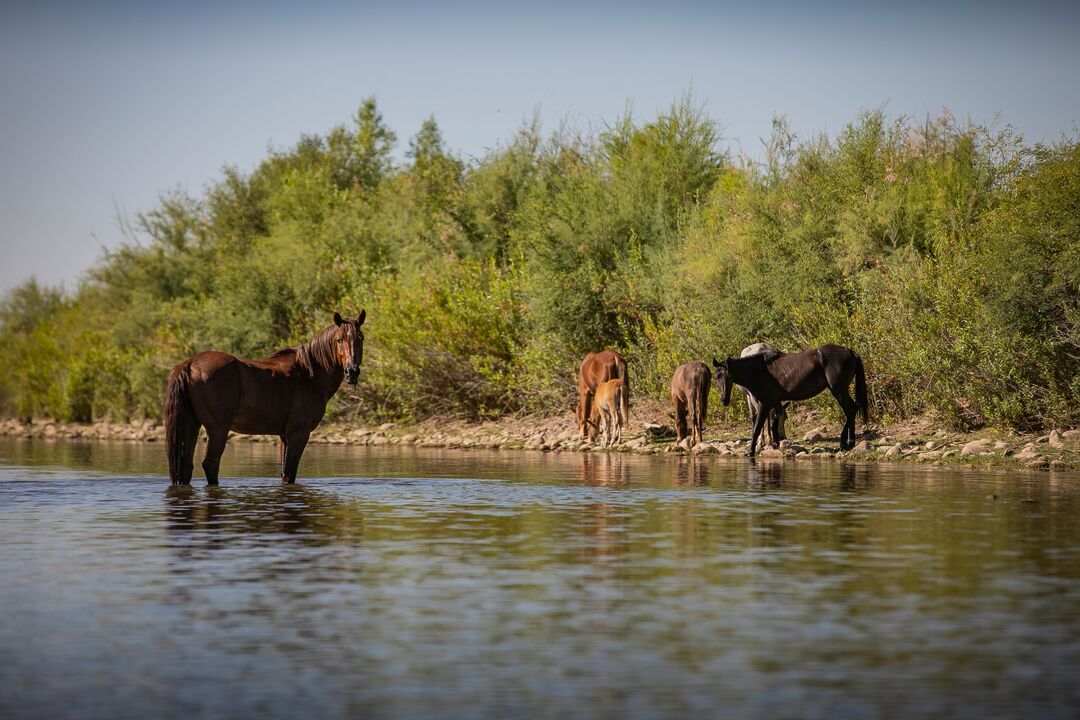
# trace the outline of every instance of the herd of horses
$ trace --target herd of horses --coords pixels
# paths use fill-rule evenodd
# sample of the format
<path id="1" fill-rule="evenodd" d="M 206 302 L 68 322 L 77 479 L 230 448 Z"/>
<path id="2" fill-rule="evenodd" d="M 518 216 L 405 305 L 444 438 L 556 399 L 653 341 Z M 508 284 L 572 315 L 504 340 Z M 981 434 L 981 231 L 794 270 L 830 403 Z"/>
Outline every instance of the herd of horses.
<path id="1" fill-rule="evenodd" d="M 861 412 L 864 423 L 868 422 L 868 401 L 864 367 L 861 358 L 850 348 L 829 344 L 797 353 L 786 354 L 768 344 L 757 343 L 743 349 L 739 357 L 712 361 L 723 406 L 729 406 L 732 386 L 737 384 L 746 399 L 752 427 L 749 455 L 754 456 L 764 429 L 768 431 L 767 441 L 775 448 L 785 437 L 786 410 L 789 402 L 809 399 L 828 389 L 840 405 L 846 419 L 840 437 L 840 450 L 848 450 L 855 445 L 855 416 Z M 582 438 L 598 439 L 606 446 L 619 441 L 623 425 L 628 417 L 629 380 L 625 358 L 612 350 L 588 354 L 581 364 L 578 381 L 578 426 Z M 671 379 L 670 392 L 674 410 L 676 442 L 692 446 L 702 441 L 713 373 L 703 361 L 691 361 L 678 366 Z M 854 379 L 855 399 L 848 392 Z"/>
<path id="2" fill-rule="evenodd" d="M 363 353 L 365 310 L 353 319 L 334 313 L 334 322 L 306 343 L 277 351 L 263 360 L 248 360 L 215 350 L 199 353 L 178 364 L 169 374 L 164 409 L 170 479 L 173 484 L 190 484 L 194 469 L 193 460 L 200 428 L 205 427 L 208 438 L 202 465 L 208 484 L 217 485 L 220 462 L 230 432 L 277 435 L 280 440 L 279 461 L 282 481 L 293 484 L 309 436 L 322 420 L 326 406 L 343 381 L 356 385 Z M 762 431 L 768 430 L 768 442 L 775 447 L 784 437 L 787 402 L 810 399 L 828 388 L 844 412 L 845 422 L 840 438 L 841 451 L 855 445 L 855 417 L 860 410 L 865 424 L 868 417 L 867 389 L 862 359 L 849 348 L 829 344 L 790 355 L 761 343 L 746 347 L 738 358 L 712 359 L 712 368 L 700 361 L 684 363 L 675 370 L 670 387 L 676 427 L 676 442 L 701 443 L 714 373 L 723 406 L 729 404 L 733 384 L 739 386 L 746 399 L 752 425 L 749 455 L 754 457 Z M 579 369 L 577 423 L 581 435 L 608 446 L 619 442 L 629 417 L 630 383 L 626 359 L 611 349 L 586 355 Z M 848 393 L 854 379 L 855 399 Z"/>

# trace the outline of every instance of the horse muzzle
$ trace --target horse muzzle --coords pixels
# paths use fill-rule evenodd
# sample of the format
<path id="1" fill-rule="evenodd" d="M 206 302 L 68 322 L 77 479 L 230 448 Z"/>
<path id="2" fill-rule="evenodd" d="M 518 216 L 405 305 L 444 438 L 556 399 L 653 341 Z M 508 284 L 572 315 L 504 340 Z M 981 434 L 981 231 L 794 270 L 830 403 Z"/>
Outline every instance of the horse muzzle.
<path id="1" fill-rule="evenodd" d="M 344 372 L 346 382 L 350 385 L 356 385 L 359 378 L 359 367 L 347 367 Z"/>

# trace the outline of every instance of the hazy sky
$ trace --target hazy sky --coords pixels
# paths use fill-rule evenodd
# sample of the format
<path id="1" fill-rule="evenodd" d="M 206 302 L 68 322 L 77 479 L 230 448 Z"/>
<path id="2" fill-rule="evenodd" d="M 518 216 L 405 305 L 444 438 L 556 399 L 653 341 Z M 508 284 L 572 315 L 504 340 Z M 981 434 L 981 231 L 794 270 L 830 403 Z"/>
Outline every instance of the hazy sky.
<path id="1" fill-rule="evenodd" d="M 886 10 L 867 2 L 799 3 L 610 2 L 602 4 L 541 2 L 519 7 L 509 2 L 276 3 L 219 1 L 178 3 L 171 8 L 148 2 L 0 3 L 0 292 L 30 277 L 71 288 L 102 251 L 122 240 L 115 216 L 152 208 L 161 192 L 180 187 L 197 196 L 229 164 L 250 171 L 271 147 L 289 147 L 304 133 L 321 133 L 350 120 L 363 97 L 374 94 L 402 149 L 427 115 L 434 114 L 449 146 L 469 158 L 511 136 L 537 109 L 547 131 L 565 118 L 599 128 L 631 104 L 637 117 L 648 120 L 688 89 L 723 127 L 729 147 L 755 155 L 775 113 L 785 114 L 798 133 L 837 132 L 862 109 L 885 106 L 889 113 L 924 117 L 947 108 L 959 119 L 1012 123 L 1031 141 L 1053 141 L 1080 122 L 1080 3 L 893 3 Z"/>

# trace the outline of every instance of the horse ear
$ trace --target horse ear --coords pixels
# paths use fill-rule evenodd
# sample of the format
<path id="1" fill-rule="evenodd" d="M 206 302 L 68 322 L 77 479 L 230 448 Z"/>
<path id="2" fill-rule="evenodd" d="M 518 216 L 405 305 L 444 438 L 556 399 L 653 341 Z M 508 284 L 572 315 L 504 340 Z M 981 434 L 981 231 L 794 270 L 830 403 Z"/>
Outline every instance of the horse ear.
<path id="1" fill-rule="evenodd" d="M 356 325 L 362 325 L 366 318 L 366 308 L 361 310 L 357 318 Z"/>
<path id="2" fill-rule="evenodd" d="M 336 311 L 334 314 L 334 321 L 337 326 L 341 326 L 342 325 L 344 321 L 340 314 Z"/>
<path id="3" fill-rule="evenodd" d="M 712 360 L 713 365 L 716 369 L 720 369 L 721 365 L 718 360 L 714 356 Z"/>

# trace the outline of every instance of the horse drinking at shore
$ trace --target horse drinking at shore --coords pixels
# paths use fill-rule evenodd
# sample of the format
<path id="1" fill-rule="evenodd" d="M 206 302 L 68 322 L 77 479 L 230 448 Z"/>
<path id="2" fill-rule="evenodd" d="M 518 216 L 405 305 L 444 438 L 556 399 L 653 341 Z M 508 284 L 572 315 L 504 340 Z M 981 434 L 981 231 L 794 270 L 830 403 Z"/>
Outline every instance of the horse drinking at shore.
<path id="1" fill-rule="evenodd" d="M 618 377 L 600 384 L 596 388 L 591 418 L 593 426 L 597 429 L 602 437 L 601 443 L 605 446 L 609 446 L 620 441 L 624 424 L 625 393 L 626 389 L 624 381 Z"/>
<path id="2" fill-rule="evenodd" d="M 848 450 L 855 445 L 855 417 L 857 411 L 861 411 L 863 422 L 868 422 L 867 389 L 862 359 L 849 348 L 828 344 L 817 348 L 786 355 L 774 350 L 739 358 L 728 357 L 723 363 L 713 359 L 717 379 L 721 384 L 721 400 L 724 405 L 729 405 L 732 384 L 736 383 L 744 387 L 760 401 L 761 407 L 753 427 L 749 455 L 754 456 L 758 438 L 768 414 L 779 407 L 782 401 L 810 399 L 828 388 L 845 413 L 845 422 L 840 438 L 840 450 Z M 851 397 L 848 390 L 853 377 L 855 381 L 855 401 Z"/>
<path id="3" fill-rule="evenodd" d="M 692 361 L 678 366 L 671 380 L 670 391 L 675 411 L 676 443 L 680 443 L 686 437 L 690 436 L 690 446 L 701 442 L 707 411 L 707 404 L 712 374 L 707 365 L 699 361 Z M 688 418 L 690 425 L 688 430 L 687 424 Z"/>
<path id="4" fill-rule="evenodd" d="M 780 441 L 786 438 L 787 403 L 782 403 L 779 407 L 769 413 L 764 429 L 763 441 L 768 443 L 774 448 L 779 446 Z M 738 385 L 746 401 L 752 429 L 762 404 L 744 387 Z M 755 343 L 741 350 L 740 357 L 744 357 L 765 352 L 772 352 L 780 355 L 784 354 L 776 348 L 764 343 Z"/>
<path id="5" fill-rule="evenodd" d="M 587 354 L 580 367 L 578 379 L 579 402 L 577 409 L 577 422 L 582 439 L 587 436 L 591 439 L 595 439 L 598 429 L 593 422 L 593 397 L 597 388 L 601 383 L 617 378 L 623 380 L 622 411 L 624 422 L 629 419 L 629 402 L 630 386 L 625 359 L 614 350 L 606 349 L 601 352 Z"/>
<path id="6" fill-rule="evenodd" d="M 243 434 L 271 434 L 280 437 L 280 469 L 283 482 L 295 483 L 299 462 L 311 433 L 322 420 L 327 403 L 345 379 L 351 386 L 356 384 L 362 359 L 364 338 L 361 328 L 367 312 L 363 309 L 355 319 L 334 315 L 334 322 L 309 341 L 296 347 L 279 350 L 263 360 L 247 360 L 219 351 L 200 352 L 174 367 L 169 376 L 164 411 L 171 484 L 190 484 L 193 471 L 193 456 L 200 426 L 206 426 L 207 444 L 202 466 L 209 485 L 217 485 L 220 461 L 230 430 Z"/>

